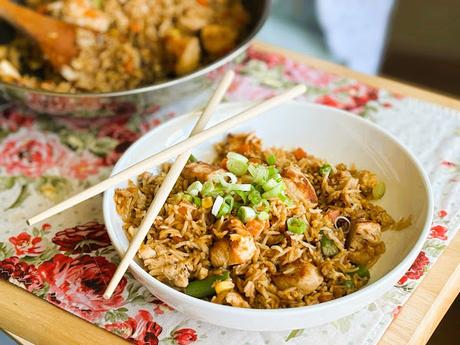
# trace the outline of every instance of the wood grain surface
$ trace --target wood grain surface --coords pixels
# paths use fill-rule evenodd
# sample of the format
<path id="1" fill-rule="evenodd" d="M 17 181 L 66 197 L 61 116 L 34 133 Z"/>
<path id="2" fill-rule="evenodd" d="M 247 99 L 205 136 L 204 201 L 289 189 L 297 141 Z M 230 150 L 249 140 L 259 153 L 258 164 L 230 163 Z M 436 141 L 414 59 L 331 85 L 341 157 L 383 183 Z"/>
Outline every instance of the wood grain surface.
<path id="1" fill-rule="evenodd" d="M 70 344 L 74 345 L 101 344 L 128 344 L 124 340 L 67 312 L 63 311 L 33 295 L 4 281 L 0 281 L 0 327 L 5 329 L 37 345 L 51 345 Z M 460 291 L 460 232 L 446 249 L 404 306 L 398 318 L 394 320 L 380 341 L 379 345 L 425 344 L 457 295 Z M 281 53 L 295 60 L 317 68 L 361 81 L 375 87 L 382 88 L 408 96 L 450 107 L 460 111 L 460 101 L 446 96 L 388 79 L 366 75 L 358 72 L 352 71 L 342 66 L 312 58 L 263 43 L 257 42 L 254 47 L 264 50 Z"/>

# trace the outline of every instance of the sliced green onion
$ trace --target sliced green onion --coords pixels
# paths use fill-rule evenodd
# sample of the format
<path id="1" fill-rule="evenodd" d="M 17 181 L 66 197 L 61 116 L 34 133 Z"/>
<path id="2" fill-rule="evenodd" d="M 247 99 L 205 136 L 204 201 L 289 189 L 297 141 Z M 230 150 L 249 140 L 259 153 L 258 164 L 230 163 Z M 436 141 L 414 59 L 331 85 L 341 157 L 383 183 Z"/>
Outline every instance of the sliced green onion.
<path id="1" fill-rule="evenodd" d="M 188 161 L 192 163 L 195 162 L 197 162 L 198 161 L 196 157 L 192 154 L 189 156 L 189 160 Z"/>
<path id="2" fill-rule="evenodd" d="M 239 196 L 243 203 L 246 203 L 248 198 L 248 195 L 249 193 L 242 191 L 239 190 L 235 190 L 235 195 Z"/>
<path id="3" fill-rule="evenodd" d="M 266 191 L 268 191 L 278 186 L 280 184 L 274 179 L 270 179 L 262 185 L 263 189 Z"/>
<path id="4" fill-rule="evenodd" d="M 282 184 L 278 184 L 277 186 L 270 190 L 262 194 L 262 197 L 265 199 L 269 199 L 278 197 L 279 198 L 284 190 L 284 185 Z"/>
<path id="5" fill-rule="evenodd" d="M 225 203 L 230 206 L 230 209 L 232 209 L 234 204 L 234 200 L 233 196 L 229 195 L 228 195 L 224 197 L 224 203 Z"/>
<path id="6" fill-rule="evenodd" d="M 266 160 L 267 164 L 272 165 L 274 165 L 276 162 L 276 156 L 274 154 L 270 154 L 270 156 L 269 154 L 267 158 L 266 156 Z"/>
<path id="7" fill-rule="evenodd" d="M 201 207 L 202 201 L 200 197 L 195 196 L 194 198 L 193 196 L 193 203 L 194 203 L 196 207 Z"/>
<path id="8" fill-rule="evenodd" d="M 256 212 L 251 207 L 245 206 L 243 206 L 239 208 L 237 215 L 240 220 L 244 223 L 246 223 L 256 217 Z"/>
<path id="9" fill-rule="evenodd" d="M 191 204 L 193 201 L 193 197 L 191 195 L 187 194 L 184 193 L 182 196 L 182 200 L 185 200 L 190 202 Z"/>
<path id="10" fill-rule="evenodd" d="M 254 183 L 260 184 L 267 180 L 268 178 L 268 169 L 262 165 L 258 165 L 250 164 L 248 168 L 248 170 L 250 174 L 253 178 Z"/>
<path id="11" fill-rule="evenodd" d="M 228 188 L 230 187 L 237 182 L 237 176 L 230 172 L 227 172 L 216 176 L 215 179 L 215 180 L 223 186 Z M 226 181 L 226 177 L 230 178 L 230 182 Z"/>
<path id="12" fill-rule="evenodd" d="M 278 177 L 282 177 L 279 174 L 279 172 L 277 168 L 273 166 L 269 166 L 267 169 L 268 171 L 268 178 L 271 179 L 269 178 L 274 178 L 276 179 Z"/>
<path id="13" fill-rule="evenodd" d="M 218 213 L 217 212 L 217 217 L 219 218 L 224 216 L 230 213 L 232 209 L 229 204 L 223 203 Z"/>
<path id="14" fill-rule="evenodd" d="M 339 251 L 339 250 L 334 242 L 325 235 L 323 234 L 320 241 L 322 253 L 327 257 L 331 257 L 336 255 Z"/>
<path id="15" fill-rule="evenodd" d="M 215 200 L 212 208 L 211 211 L 212 214 L 217 217 L 217 213 L 218 214 L 220 209 L 224 202 L 224 200 L 221 196 L 217 196 Z"/>
<path id="16" fill-rule="evenodd" d="M 201 194 L 204 196 L 210 196 L 214 190 L 215 188 L 213 182 L 209 181 L 208 181 L 204 183 L 201 190 Z"/>
<path id="17" fill-rule="evenodd" d="M 355 272 L 359 277 L 364 278 L 369 278 L 370 276 L 370 275 L 369 271 L 367 267 L 363 265 L 359 265 L 358 268 L 359 269 Z"/>
<path id="18" fill-rule="evenodd" d="M 245 174 L 247 172 L 248 168 L 248 159 L 244 156 L 240 154 L 233 152 L 229 152 L 227 155 L 228 160 L 227 161 L 226 166 L 228 170 L 237 176 L 241 176 Z"/>
<path id="19" fill-rule="evenodd" d="M 232 185 L 231 185 L 230 189 L 234 191 L 238 191 L 249 192 L 251 190 L 252 186 L 251 184 L 234 184 Z"/>
<path id="20" fill-rule="evenodd" d="M 383 181 L 379 181 L 372 189 L 372 195 L 375 200 L 381 199 L 384 195 L 386 191 L 386 187 L 384 182 Z"/>
<path id="21" fill-rule="evenodd" d="M 234 198 L 230 195 L 228 195 L 223 198 L 223 202 L 217 214 L 218 219 L 219 218 L 228 214 L 230 214 L 233 208 L 234 204 Z"/>
<path id="22" fill-rule="evenodd" d="M 249 201 L 254 205 L 258 205 L 261 202 L 262 198 L 260 192 L 254 189 L 249 192 L 248 197 Z"/>
<path id="23" fill-rule="evenodd" d="M 294 205 L 294 203 L 288 196 L 284 194 L 280 194 L 278 197 L 286 206 L 290 207 Z"/>
<path id="24" fill-rule="evenodd" d="M 301 219 L 293 217 L 292 217 L 287 220 L 287 224 L 288 230 L 289 231 L 296 234 L 302 234 L 306 231 L 307 227 L 307 223 Z"/>
<path id="25" fill-rule="evenodd" d="M 197 196 L 201 191 L 203 187 L 202 183 L 200 181 L 196 181 L 189 185 L 189 187 L 187 188 L 187 192 L 191 195 L 194 196 Z"/>
<path id="26" fill-rule="evenodd" d="M 343 286 L 347 289 L 353 289 L 355 287 L 353 281 L 351 280 L 346 280 L 342 282 Z"/>
<path id="27" fill-rule="evenodd" d="M 264 221 L 269 219 L 269 213 L 265 211 L 261 211 L 263 212 L 260 212 L 257 216 L 258 219 Z"/>
<path id="28" fill-rule="evenodd" d="M 213 286 L 216 281 L 223 281 L 229 279 L 229 272 L 227 271 L 220 275 L 216 275 L 208 277 L 202 280 L 196 280 L 189 283 L 185 289 L 185 294 L 198 298 L 202 298 L 214 295 L 215 294 L 215 290 Z"/>
<path id="29" fill-rule="evenodd" d="M 332 166 L 329 164 L 324 164 L 324 165 L 320 167 L 319 171 L 322 176 L 325 176 L 330 174 L 332 170 Z"/>
<path id="30" fill-rule="evenodd" d="M 261 201 L 256 205 L 254 205 L 254 209 L 259 212 L 266 211 L 267 213 L 270 209 L 270 205 L 268 201 L 269 200 L 261 199 Z"/>

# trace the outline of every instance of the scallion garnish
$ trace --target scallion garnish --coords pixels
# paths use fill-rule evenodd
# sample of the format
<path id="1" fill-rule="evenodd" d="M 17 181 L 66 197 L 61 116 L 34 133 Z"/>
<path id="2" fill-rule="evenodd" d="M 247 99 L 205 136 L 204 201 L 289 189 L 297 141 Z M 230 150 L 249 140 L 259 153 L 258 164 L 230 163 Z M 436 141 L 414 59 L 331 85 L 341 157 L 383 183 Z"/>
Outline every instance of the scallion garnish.
<path id="1" fill-rule="evenodd" d="M 266 191 L 272 190 L 273 188 L 277 187 L 280 183 L 278 182 L 274 179 L 270 179 L 262 185 L 262 188 Z"/>
<path id="2" fill-rule="evenodd" d="M 252 186 L 251 184 L 234 184 L 230 186 L 230 190 L 237 191 L 249 192 L 251 190 Z"/>
<path id="3" fill-rule="evenodd" d="M 202 201 L 202 199 L 196 196 L 194 197 L 193 198 L 193 203 L 194 203 L 196 207 L 201 207 Z"/>
<path id="4" fill-rule="evenodd" d="M 320 167 L 319 171 L 322 176 L 325 176 L 330 174 L 332 170 L 332 166 L 329 164 L 324 164 L 324 165 Z"/>
<path id="5" fill-rule="evenodd" d="M 369 271 L 367 267 L 363 265 L 359 265 L 358 268 L 359 269 L 355 272 L 359 277 L 364 278 L 369 278 L 370 276 L 370 275 Z"/>
<path id="6" fill-rule="evenodd" d="M 244 223 L 246 223 L 256 217 L 256 212 L 251 207 L 245 206 L 241 206 L 238 211 L 237 215 L 240 220 Z"/>
<path id="7" fill-rule="evenodd" d="M 182 195 L 182 200 L 187 200 L 185 201 L 193 202 L 193 197 L 191 195 L 184 193 Z"/>
<path id="8" fill-rule="evenodd" d="M 323 233 L 320 241 L 322 253 L 327 257 L 331 257 L 336 255 L 339 251 L 335 243 L 324 234 Z"/>
<path id="9" fill-rule="evenodd" d="M 276 162 L 276 158 L 274 154 L 271 154 L 266 157 L 266 161 L 268 165 L 274 165 Z"/>
<path id="10" fill-rule="evenodd" d="M 375 200 L 381 199 L 384 196 L 386 189 L 385 183 L 383 181 L 379 181 L 372 189 L 372 195 Z"/>
<path id="11" fill-rule="evenodd" d="M 264 199 L 279 198 L 282 194 L 284 190 L 284 185 L 280 183 L 273 188 L 269 190 L 262 194 L 262 196 Z"/>
<path id="12" fill-rule="evenodd" d="M 215 200 L 214 201 L 213 208 L 212 206 L 211 212 L 216 218 L 224 202 L 224 200 L 221 196 L 217 196 Z"/>
<path id="13" fill-rule="evenodd" d="M 228 170 L 237 176 L 241 176 L 245 174 L 247 172 L 248 168 L 248 159 L 244 156 L 240 154 L 234 152 L 231 152 L 227 153 L 227 161 L 226 166 Z"/>
<path id="14" fill-rule="evenodd" d="M 255 189 L 254 189 L 249 192 L 248 197 L 249 201 L 254 205 L 258 205 L 262 199 L 260 192 Z"/>
<path id="15" fill-rule="evenodd" d="M 191 163 L 193 163 L 198 161 L 196 157 L 192 154 L 190 154 L 188 162 L 189 161 Z"/>
<path id="16" fill-rule="evenodd" d="M 306 231 L 307 227 L 307 223 L 301 219 L 294 217 L 292 217 L 287 220 L 287 224 L 288 230 L 289 231 L 296 234 L 302 234 Z"/>
<path id="17" fill-rule="evenodd" d="M 259 212 L 259 214 L 257 216 L 258 219 L 264 221 L 269 219 L 269 213 L 265 211 L 261 211 L 263 212 Z"/>
<path id="18" fill-rule="evenodd" d="M 248 170 L 250 174 L 253 178 L 253 182 L 257 184 L 260 184 L 264 182 L 268 179 L 268 170 L 265 166 L 261 165 L 257 165 L 251 164 L 248 166 Z"/>
<path id="19" fill-rule="evenodd" d="M 201 194 L 204 196 L 210 196 L 213 192 L 215 188 L 213 182 L 209 181 L 208 181 L 204 183 L 201 190 Z"/>
<path id="20" fill-rule="evenodd" d="M 191 195 L 194 196 L 197 196 L 201 191 L 203 187 L 202 183 L 200 181 L 196 181 L 189 185 L 189 187 L 187 188 L 187 192 Z"/>

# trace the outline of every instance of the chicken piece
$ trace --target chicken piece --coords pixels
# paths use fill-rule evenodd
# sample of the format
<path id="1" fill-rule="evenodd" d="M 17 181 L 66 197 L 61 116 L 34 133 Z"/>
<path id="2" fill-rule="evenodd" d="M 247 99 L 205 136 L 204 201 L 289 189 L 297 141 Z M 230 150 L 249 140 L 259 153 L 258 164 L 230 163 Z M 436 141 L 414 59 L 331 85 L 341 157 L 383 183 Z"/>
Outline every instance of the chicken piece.
<path id="1" fill-rule="evenodd" d="M 253 238 L 250 234 L 246 235 L 234 234 L 230 234 L 230 242 L 229 247 L 230 245 L 229 260 L 229 265 L 242 264 L 252 259 L 252 258 L 256 252 L 256 246 Z"/>
<path id="2" fill-rule="evenodd" d="M 282 175 L 284 183 L 285 183 L 288 195 L 292 198 L 300 201 L 306 203 L 308 207 L 313 207 L 317 204 L 318 200 L 315 190 L 313 186 L 306 176 L 301 171 L 298 167 L 292 166 L 284 168 Z"/>
<path id="3" fill-rule="evenodd" d="M 253 237 L 246 231 L 243 232 L 230 234 L 230 238 L 216 241 L 210 249 L 209 255 L 211 263 L 214 267 L 225 267 L 233 265 L 242 264 L 252 259 L 256 251 L 256 246 Z"/>
<path id="4" fill-rule="evenodd" d="M 201 50 L 198 38 L 181 33 L 179 29 L 170 29 L 165 36 L 165 50 L 174 57 L 176 62 L 175 63 L 174 70 L 177 75 L 181 75 L 189 73 L 198 67 L 201 57 Z"/>
<path id="5" fill-rule="evenodd" d="M 210 24 L 203 27 L 201 31 L 201 40 L 204 48 L 210 55 L 217 56 L 221 56 L 229 52 L 235 47 L 238 36 L 238 32 L 234 28 L 224 25 L 214 24 Z"/>
<path id="6" fill-rule="evenodd" d="M 260 156 L 261 150 L 261 140 L 253 134 L 243 133 L 241 134 L 229 134 L 226 141 L 225 146 L 225 152 L 236 152 L 246 156 L 248 158 Z"/>
<path id="7" fill-rule="evenodd" d="M 183 15 L 179 16 L 178 23 L 180 27 L 193 32 L 200 30 L 209 23 L 212 18 L 213 12 L 210 8 L 203 6 L 193 6 L 193 7 L 186 9 Z"/>
<path id="8" fill-rule="evenodd" d="M 368 245 L 375 245 L 381 242 L 381 228 L 380 224 L 372 222 L 359 222 L 354 224 L 351 230 L 349 240 L 349 248 L 352 250 L 359 250 Z"/>
<path id="9" fill-rule="evenodd" d="M 250 306 L 248 302 L 244 300 L 244 299 L 241 295 L 236 292 L 230 291 L 232 292 L 227 293 L 225 297 L 225 302 L 235 307 L 246 308 L 250 308 Z"/>
<path id="10" fill-rule="evenodd" d="M 189 283 L 190 272 L 188 270 L 185 264 L 176 262 L 165 266 L 162 271 L 163 275 L 170 281 L 172 285 L 179 287 L 185 288 Z"/>
<path id="11" fill-rule="evenodd" d="M 242 235 L 248 235 L 249 233 L 245 225 L 238 218 L 231 216 L 228 220 L 225 225 L 226 229 L 231 233 L 236 233 Z"/>
<path id="12" fill-rule="evenodd" d="M 348 247 L 350 251 L 349 256 L 350 261 L 356 264 L 371 266 L 384 251 L 385 247 L 381 239 L 381 228 L 380 224 L 372 222 L 358 222 L 353 225 L 348 236 Z"/>
<path id="13" fill-rule="evenodd" d="M 219 240 L 215 242 L 214 242 L 213 246 L 210 248 L 209 255 L 211 263 L 214 267 L 220 268 L 221 267 L 225 268 L 228 266 L 230 253 L 230 249 L 227 240 Z"/>
<path id="14" fill-rule="evenodd" d="M 256 239 L 266 227 L 269 227 L 269 222 L 267 221 L 263 221 L 255 219 L 251 219 L 253 220 L 248 221 L 246 225 L 245 225 L 248 232 Z"/>
<path id="15" fill-rule="evenodd" d="M 294 269 L 292 273 L 286 274 L 280 274 L 273 277 L 273 282 L 279 289 L 284 290 L 292 287 L 296 287 L 300 289 L 303 293 L 308 294 L 313 292 L 320 286 L 324 279 L 320 273 L 317 267 L 309 262 L 305 261 L 297 261 L 287 266 L 287 269 L 292 268 Z"/>
<path id="16" fill-rule="evenodd" d="M 329 219 L 333 223 L 335 223 L 336 219 L 340 216 L 341 212 L 342 211 L 334 209 L 330 209 L 326 211 L 325 217 Z"/>
<path id="17" fill-rule="evenodd" d="M 213 165 L 203 162 L 194 162 L 186 165 L 182 172 L 183 177 L 187 179 L 194 180 L 198 180 L 204 182 L 209 180 L 219 172 L 223 172 L 224 171 L 217 166 Z"/>

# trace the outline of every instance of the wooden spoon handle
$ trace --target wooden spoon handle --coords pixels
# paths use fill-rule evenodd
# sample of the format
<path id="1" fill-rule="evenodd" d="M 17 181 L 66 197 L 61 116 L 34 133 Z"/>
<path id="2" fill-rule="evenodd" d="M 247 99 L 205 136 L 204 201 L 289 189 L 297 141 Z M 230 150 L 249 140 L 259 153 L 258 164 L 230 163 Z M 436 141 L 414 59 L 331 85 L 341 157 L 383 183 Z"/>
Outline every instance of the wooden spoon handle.
<path id="1" fill-rule="evenodd" d="M 0 17 L 4 19 L 14 26 L 33 38 L 40 46 L 43 52 L 54 66 L 59 67 L 69 62 L 72 57 L 76 56 L 78 52 L 76 46 L 76 29 L 74 25 L 58 20 L 54 18 L 42 15 L 32 10 L 14 3 L 8 0 L 0 0 Z"/>

